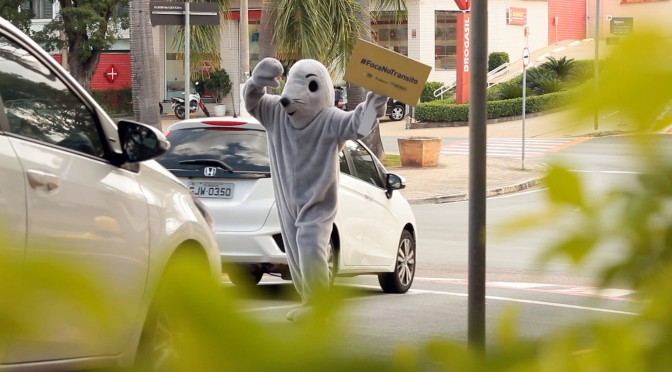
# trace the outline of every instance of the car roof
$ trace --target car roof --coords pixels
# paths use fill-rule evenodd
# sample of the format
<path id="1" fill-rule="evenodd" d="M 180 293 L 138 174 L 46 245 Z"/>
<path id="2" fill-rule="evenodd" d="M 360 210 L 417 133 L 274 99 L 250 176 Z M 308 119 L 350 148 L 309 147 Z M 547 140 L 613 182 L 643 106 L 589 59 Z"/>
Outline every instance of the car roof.
<path id="1" fill-rule="evenodd" d="M 172 131 L 186 129 L 217 127 L 234 127 L 242 129 L 259 130 L 266 130 L 254 117 L 200 117 L 202 118 L 197 118 L 180 121 L 171 125 L 167 129 L 167 131 Z"/>

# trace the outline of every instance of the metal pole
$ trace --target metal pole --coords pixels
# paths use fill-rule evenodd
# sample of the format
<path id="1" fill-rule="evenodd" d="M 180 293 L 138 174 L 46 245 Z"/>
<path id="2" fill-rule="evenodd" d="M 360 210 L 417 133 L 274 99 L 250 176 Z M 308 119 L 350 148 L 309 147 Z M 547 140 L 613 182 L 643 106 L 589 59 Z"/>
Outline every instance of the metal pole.
<path id="1" fill-rule="evenodd" d="M 469 125 L 470 131 L 469 196 L 469 235 L 468 239 L 469 249 L 468 300 L 468 341 L 471 348 L 481 351 L 485 351 L 485 317 L 486 237 L 486 139 L 487 99 L 486 95 L 487 75 L 487 1 L 472 1 L 471 32 L 472 38 L 471 47 L 470 76 L 470 92 Z"/>
<path id="2" fill-rule="evenodd" d="M 248 4 L 248 0 L 241 0 L 240 3 L 240 57 L 243 79 L 240 83 L 244 83 L 250 75 L 249 50 L 249 39 Z"/>
<path id="3" fill-rule="evenodd" d="M 595 52 L 594 75 L 594 81 L 595 89 L 597 92 L 598 86 L 599 62 L 599 53 L 600 31 L 600 0 L 596 0 L 595 28 Z M 598 128 L 598 122 L 599 110 L 596 106 L 594 114 L 594 129 L 597 130 Z"/>
<path id="4" fill-rule="evenodd" d="M 184 46 L 185 50 L 184 52 L 185 56 L 184 59 L 185 63 L 184 67 L 185 71 L 185 92 L 184 105 L 185 119 L 190 119 L 190 91 L 191 93 L 190 84 L 190 3 L 185 1 L 185 22 L 184 26 L 185 28 L 185 41 Z"/>
<path id="5" fill-rule="evenodd" d="M 522 135 L 521 140 L 522 144 L 521 157 L 522 157 L 521 166 L 522 170 L 525 170 L 525 129 L 526 107 L 526 75 L 527 65 L 524 65 L 523 71 L 522 90 Z"/>

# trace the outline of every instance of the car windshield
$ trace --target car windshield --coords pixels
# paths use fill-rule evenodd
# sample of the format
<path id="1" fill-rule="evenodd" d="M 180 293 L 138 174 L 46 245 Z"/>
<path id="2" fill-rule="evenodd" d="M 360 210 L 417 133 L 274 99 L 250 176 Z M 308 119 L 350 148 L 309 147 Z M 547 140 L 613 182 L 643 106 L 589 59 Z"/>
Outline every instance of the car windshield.
<path id="1" fill-rule="evenodd" d="M 252 173 L 266 176 L 270 174 L 270 169 L 266 133 L 262 130 L 214 127 L 210 128 L 196 128 L 176 130 L 171 132 L 168 138 L 171 144 L 169 150 L 156 160 L 178 176 L 189 177 L 196 177 L 202 175 L 202 169 L 206 166 L 213 166 L 218 168 L 217 177 L 227 177 L 248 176 Z"/>

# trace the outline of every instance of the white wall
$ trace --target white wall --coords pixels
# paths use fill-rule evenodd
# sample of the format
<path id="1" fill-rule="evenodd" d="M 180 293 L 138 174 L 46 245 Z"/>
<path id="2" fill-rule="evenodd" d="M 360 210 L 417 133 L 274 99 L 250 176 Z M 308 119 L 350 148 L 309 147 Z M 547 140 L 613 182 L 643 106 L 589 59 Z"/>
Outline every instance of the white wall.
<path id="1" fill-rule="evenodd" d="M 527 8 L 527 19 L 529 30 L 528 44 L 531 51 L 537 50 L 547 46 L 548 34 L 548 1 L 498 0 L 488 0 L 488 52 L 508 52 L 511 61 L 519 59 L 525 46 L 523 26 L 507 25 L 507 8 L 512 7 Z M 440 0 L 409 0 L 407 4 L 409 9 L 408 29 L 409 41 L 409 57 L 433 67 L 428 80 L 449 83 L 455 81 L 455 70 L 434 70 L 435 10 L 459 11 L 454 1 Z M 416 29 L 416 39 L 412 37 L 412 29 Z"/>

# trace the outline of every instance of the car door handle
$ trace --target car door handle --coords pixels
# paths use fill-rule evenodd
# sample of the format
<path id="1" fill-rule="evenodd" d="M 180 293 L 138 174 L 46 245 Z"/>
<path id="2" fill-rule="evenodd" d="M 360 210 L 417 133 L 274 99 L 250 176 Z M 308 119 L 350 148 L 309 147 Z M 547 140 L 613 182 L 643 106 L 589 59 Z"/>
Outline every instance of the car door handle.
<path id="1" fill-rule="evenodd" d="M 364 193 L 364 198 L 367 200 L 373 200 L 373 197 L 368 193 Z"/>
<path id="2" fill-rule="evenodd" d="M 37 170 L 27 170 L 27 176 L 28 182 L 31 187 L 35 189 L 41 187 L 46 187 L 48 191 L 52 191 L 56 189 L 60 186 L 61 181 L 59 177 L 55 175 L 45 172 Z"/>

